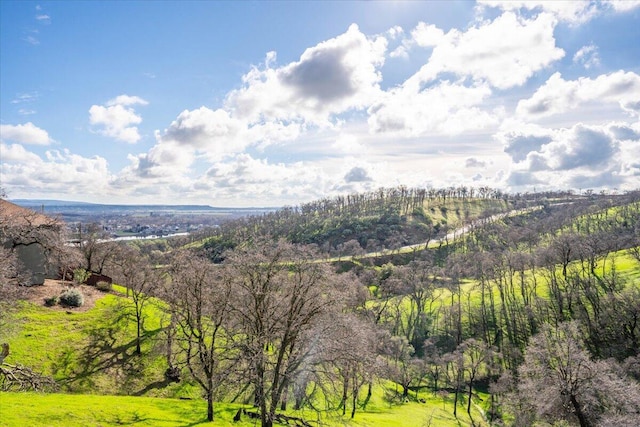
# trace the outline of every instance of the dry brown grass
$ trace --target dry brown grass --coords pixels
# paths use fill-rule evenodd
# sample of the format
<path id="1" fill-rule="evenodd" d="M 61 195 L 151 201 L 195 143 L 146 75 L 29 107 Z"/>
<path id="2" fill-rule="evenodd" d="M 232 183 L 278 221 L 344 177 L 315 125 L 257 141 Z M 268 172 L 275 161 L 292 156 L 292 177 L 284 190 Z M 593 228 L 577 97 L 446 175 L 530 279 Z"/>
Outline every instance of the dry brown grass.
<path id="1" fill-rule="evenodd" d="M 24 295 L 25 299 L 37 305 L 45 306 L 45 299 L 55 296 L 59 296 L 61 293 L 70 288 L 74 288 L 80 290 L 84 297 L 84 302 L 82 306 L 78 307 L 71 307 L 60 305 L 55 305 L 47 308 L 59 311 L 65 311 L 84 312 L 94 307 L 97 300 L 103 297 L 105 293 L 98 290 L 94 287 L 85 285 L 79 285 L 69 281 L 46 279 L 43 285 L 27 287 Z"/>

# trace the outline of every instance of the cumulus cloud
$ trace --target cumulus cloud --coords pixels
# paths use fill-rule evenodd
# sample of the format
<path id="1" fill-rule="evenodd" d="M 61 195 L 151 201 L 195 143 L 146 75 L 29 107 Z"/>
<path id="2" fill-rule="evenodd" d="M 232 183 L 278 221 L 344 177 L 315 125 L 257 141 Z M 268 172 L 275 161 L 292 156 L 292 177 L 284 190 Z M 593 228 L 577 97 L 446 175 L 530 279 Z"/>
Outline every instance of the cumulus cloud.
<path id="1" fill-rule="evenodd" d="M 178 146 L 189 146 L 195 149 L 206 151 L 214 155 L 240 151 L 248 144 L 243 138 L 246 125 L 239 120 L 232 118 L 228 112 L 222 109 L 214 110 L 204 107 L 194 110 L 183 110 L 160 138 L 163 142 L 172 141 Z"/>
<path id="2" fill-rule="evenodd" d="M 44 159 L 34 153 L 27 151 L 21 146 L 15 144 L 10 146 L 2 146 L 3 161 L 0 165 L 0 180 L 3 184 L 12 189 L 12 193 L 20 193 L 29 194 L 29 197 L 66 197 L 70 194 L 98 197 L 109 193 L 109 184 L 112 178 L 108 170 L 107 160 L 99 156 L 88 158 L 73 154 L 67 149 L 46 151 Z"/>
<path id="3" fill-rule="evenodd" d="M 0 153 L 2 153 L 2 161 L 5 163 L 36 163 L 40 161 L 40 157 L 33 153 L 26 150 L 23 145 L 19 144 L 12 144 L 8 145 L 0 142 Z"/>
<path id="4" fill-rule="evenodd" d="M 130 165 L 122 172 L 123 178 L 118 181 L 118 185 L 129 185 L 139 179 L 150 181 L 161 179 L 165 181 L 169 179 L 187 183 L 193 172 L 192 167 L 196 161 L 200 159 L 209 163 L 217 163 L 243 152 L 250 146 L 263 148 L 269 145 L 294 139 L 301 133 L 299 123 L 285 124 L 278 122 L 259 123 L 249 126 L 246 121 L 235 118 L 227 111 L 223 109 L 213 110 L 203 106 L 197 109 L 182 111 L 166 130 L 155 132 L 156 144 L 147 152 L 129 156 Z"/>
<path id="5" fill-rule="evenodd" d="M 410 32 L 410 38 L 403 39 L 401 45 L 399 46 L 390 53 L 390 57 L 401 57 L 407 59 L 409 58 L 409 52 L 413 47 L 418 46 L 424 48 L 431 48 L 437 45 L 445 39 L 445 34 L 443 30 L 432 24 L 427 24 L 423 22 L 419 22 L 415 28 Z M 389 36 L 393 40 L 402 34 L 402 32 L 395 31 Z"/>
<path id="6" fill-rule="evenodd" d="M 94 105 L 89 109 L 90 119 L 90 123 L 101 127 L 98 132 L 109 137 L 132 144 L 138 142 L 141 138 L 137 126 L 133 126 L 141 123 L 142 119 L 130 105 L 147 105 L 148 102 L 136 96 L 121 95 L 108 101 L 105 106 L 101 105 Z"/>
<path id="7" fill-rule="evenodd" d="M 449 135 L 455 135 L 470 130 L 482 129 L 497 124 L 497 117 L 500 111 L 487 112 L 480 108 L 483 102 L 491 93 L 491 89 L 485 84 L 478 84 L 471 86 L 445 81 L 416 93 L 411 86 L 392 89 L 384 94 L 379 101 L 367 110 L 369 114 L 368 122 L 371 131 L 375 133 L 390 133 L 405 136 L 416 136 L 428 133 L 439 133 Z"/>
<path id="8" fill-rule="evenodd" d="M 206 173 L 197 179 L 194 185 L 194 190 L 209 194 L 214 198 L 225 199 L 246 205 L 250 204 L 272 206 L 284 200 L 291 200 L 298 204 L 300 200 L 311 200 L 327 196 L 331 181 L 325 172 L 319 167 L 303 162 L 295 162 L 290 164 L 276 163 L 270 163 L 265 159 L 256 159 L 248 154 L 242 153 L 214 163 Z M 251 198 L 247 199 L 247 194 L 251 194 Z"/>
<path id="9" fill-rule="evenodd" d="M 640 132 L 636 129 L 637 125 L 632 126 L 618 123 L 610 123 L 602 126 L 590 126 L 579 124 L 567 129 L 549 129 L 547 136 L 535 135 L 528 135 L 524 132 L 511 139 L 511 142 L 529 138 L 538 140 L 542 144 L 532 144 L 518 152 L 518 160 L 525 156 L 526 160 L 518 163 L 505 182 L 512 188 L 536 185 L 540 188 L 584 188 L 623 187 L 632 188 L 640 175 Z"/>
<path id="10" fill-rule="evenodd" d="M 262 121 L 303 121 L 319 125 L 328 125 L 332 115 L 339 114 L 351 109 L 365 108 L 379 92 L 380 73 L 378 69 L 384 62 L 384 55 L 386 48 L 386 39 L 380 36 L 370 41 L 355 24 L 350 26 L 346 33 L 305 50 L 299 61 L 277 68 L 269 67 L 274 60 L 272 54 L 264 69 L 254 68 L 243 77 L 244 87 L 231 92 L 227 99 L 227 105 L 236 117 L 248 120 L 251 124 Z"/>
<path id="11" fill-rule="evenodd" d="M 363 182 L 372 181 L 372 179 L 369 175 L 368 171 L 365 168 L 358 166 L 352 168 L 345 174 L 344 178 L 345 182 L 349 183 L 354 182 Z"/>
<path id="12" fill-rule="evenodd" d="M 636 8 L 640 8 L 640 0 L 603 0 L 603 4 L 608 7 L 612 8 L 615 12 L 627 12 Z"/>
<path id="13" fill-rule="evenodd" d="M 12 125 L 0 125 L 0 138 L 3 140 L 13 141 L 25 144 L 42 145 L 47 145 L 51 144 L 52 140 L 49 136 L 47 131 L 35 126 L 31 121 L 24 124 Z"/>
<path id="14" fill-rule="evenodd" d="M 619 103 L 622 108 L 628 111 L 637 113 L 640 105 L 640 76 L 633 72 L 621 71 L 609 74 L 601 75 L 594 79 L 583 77 L 576 80 L 564 80 L 560 73 L 556 72 L 533 94 L 531 98 L 519 101 L 516 109 L 517 115 L 533 118 L 548 116 L 565 112 L 587 102 L 596 101 L 600 103 Z"/>
<path id="15" fill-rule="evenodd" d="M 526 159 L 529 153 L 539 151 L 543 145 L 547 144 L 553 140 L 553 131 L 535 124 L 525 123 L 512 119 L 508 119 L 503 123 L 499 132 L 495 134 L 494 138 L 503 144 L 504 152 L 508 154 L 514 162 L 520 162 Z"/>
<path id="16" fill-rule="evenodd" d="M 431 47 L 436 46 L 445 40 L 445 34 L 443 30 L 439 28 L 432 24 L 427 24 L 423 22 L 420 22 L 411 33 L 412 39 L 418 46 L 423 47 Z"/>
<path id="17" fill-rule="evenodd" d="M 461 76 L 467 76 L 477 80 L 483 80 L 500 89 L 506 89 L 524 84 L 535 72 L 564 57 L 564 51 L 556 46 L 553 32 L 557 21 L 552 15 L 542 14 L 530 20 L 519 17 L 508 11 L 490 22 L 475 26 L 464 32 L 454 29 L 442 36 L 437 35 L 437 29 L 431 29 L 432 36 L 426 38 L 432 43 L 437 43 L 429 60 L 405 85 L 412 85 L 418 88 L 425 83 L 432 81 L 441 73 L 451 72 Z"/>

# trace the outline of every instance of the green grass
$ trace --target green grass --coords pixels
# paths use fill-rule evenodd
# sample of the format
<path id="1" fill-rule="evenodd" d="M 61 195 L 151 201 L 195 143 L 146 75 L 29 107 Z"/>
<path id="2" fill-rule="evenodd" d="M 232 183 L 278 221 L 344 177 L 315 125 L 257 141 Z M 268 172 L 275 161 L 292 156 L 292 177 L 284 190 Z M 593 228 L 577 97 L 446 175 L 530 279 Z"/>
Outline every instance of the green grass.
<path id="1" fill-rule="evenodd" d="M 0 426 L 66 426 L 85 425 L 108 426 L 114 425 L 159 426 L 198 425 L 205 422 L 206 404 L 200 397 L 199 389 L 187 381 L 169 384 L 162 380 L 166 363 L 160 347 L 162 340 L 160 330 L 162 315 L 157 306 L 150 305 L 147 309 L 146 334 L 143 341 L 142 356 L 134 355 L 135 324 L 124 315 L 132 302 L 116 293 L 126 291 L 116 285 L 113 293 L 98 299 L 94 307 L 86 311 L 57 310 L 32 303 L 23 303 L 20 309 L 21 329 L 10 339 L 11 353 L 6 361 L 11 364 L 20 363 L 57 379 L 62 385 L 62 391 L 70 394 L 0 393 Z M 320 421 L 326 426 L 376 426 L 399 427 L 409 425 L 429 425 L 450 426 L 471 425 L 461 400 L 458 421 L 452 415 L 453 404 L 450 397 L 443 399 L 423 390 L 419 397 L 427 400 L 422 404 L 413 397 L 406 404 L 388 400 L 390 386 L 387 382 L 386 389 L 381 385 L 376 385 L 366 409 L 358 408 L 354 420 L 349 419 L 350 407 L 346 417 L 342 417 L 339 411 L 326 411 L 318 414 L 308 409 L 300 411 L 288 411 L 289 415 Z M 232 419 L 239 406 L 219 402 L 216 406 L 216 425 L 256 425 L 252 423 L 234 424 Z M 482 420 L 480 412 L 474 409 L 474 421 Z M 188 397 L 194 400 L 181 400 L 176 397 Z M 138 393 L 145 397 L 133 397 Z"/>
<path id="2" fill-rule="evenodd" d="M 49 427 L 64 426 L 120 426 L 124 425 L 137 426 L 187 426 L 212 425 L 206 421 L 206 402 L 199 400 L 184 400 L 159 398 L 120 396 L 23 393 L 0 393 L 0 425 L 9 427 L 14 426 L 45 426 Z M 234 423 L 233 418 L 240 405 L 221 404 L 214 408 L 215 426 L 249 426 L 254 424 L 248 422 Z"/>
<path id="3" fill-rule="evenodd" d="M 186 400 L 161 398 L 102 395 L 47 394 L 30 393 L 0 393 L 0 425 L 8 427 L 29 425 L 34 427 L 81 426 L 119 426 L 123 425 L 140 426 L 194 426 L 205 425 L 246 427 L 255 426 L 255 422 L 245 417 L 238 423 L 233 422 L 233 416 L 242 405 L 219 403 L 214 406 L 215 421 L 211 424 L 206 421 L 206 402 L 200 399 Z M 374 397 L 366 411 L 359 410 L 353 419 L 340 416 L 335 413 L 316 413 L 308 409 L 303 411 L 288 411 L 289 415 L 303 418 L 309 422 L 320 421 L 323 426 L 395 427 L 416 426 L 460 427 L 472 425 L 466 413 L 466 404 L 461 401 L 458 407 L 458 420 L 452 416 L 453 403 L 451 399 L 445 400 L 424 392 L 420 396 L 426 403 L 410 402 L 401 405 L 385 403 Z M 474 404 L 472 412 L 476 426 L 483 426 L 480 412 Z"/>
<path id="4" fill-rule="evenodd" d="M 5 362 L 12 364 L 22 364 L 44 374 L 53 376 L 62 386 L 63 391 L 76 393 L 109 394 L 130 394 L 169 397 L 191 397 L 198 389 L 185 381 L 178 384 L 165 382 L 164 375 L 166 365 L 162 348 L 163 336 L 161 330 L 162 312 L 155 306 L 150 304 L 145 311 L 145 331 L 141 345 L 142 355 L 135 355 L 135 322 L 130 316 L 132 304 L 129 299 L 113 294 L 108 294 L 96 301 L 96 306 L 86 311 L 58 310 L 30 303 L 23 303 L 18 314 L 21 329 L 8 340 L 11 351 Z"/>

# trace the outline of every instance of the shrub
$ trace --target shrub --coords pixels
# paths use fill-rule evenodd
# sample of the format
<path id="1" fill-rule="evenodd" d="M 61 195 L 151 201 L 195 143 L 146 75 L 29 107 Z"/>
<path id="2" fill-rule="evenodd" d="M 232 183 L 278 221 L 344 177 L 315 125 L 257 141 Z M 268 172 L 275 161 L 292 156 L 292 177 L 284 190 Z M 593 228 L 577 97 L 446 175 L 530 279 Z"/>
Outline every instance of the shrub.
<path id="1" fill-rule="evenodd" d="M 60 303 L 68 306 L 75 307 L 79 307 L 83 304 L 84 300 L 82 293 L 76 289 L 68 289 L 61 294 L 59 298 Z"/>
<path id="2" fill-rule="evenodd" d="M 49 307 L 57 305 L 59 300 L 58 297 L 58 296 L 53 295 L 55 296 L 48 297 L 44 299 L 45 306 L 47 306 Z"/>
<path id="3" fill-rule="evenodd" d="M 96 289 L 103 292 L 110 292 L 112 289 L 112 284 L 108 282 L 104 281 L 98 281 L 96 284 Z"/>
<path id="4" fill-rule="evenodd" d="M 73 271 L 73 275 L 74 281 L 75 282 L 79 284 L 85 283 L 88 278 L 90 277 L 91 273 L 86 270 L 82 268 L 78 268 Z"/>

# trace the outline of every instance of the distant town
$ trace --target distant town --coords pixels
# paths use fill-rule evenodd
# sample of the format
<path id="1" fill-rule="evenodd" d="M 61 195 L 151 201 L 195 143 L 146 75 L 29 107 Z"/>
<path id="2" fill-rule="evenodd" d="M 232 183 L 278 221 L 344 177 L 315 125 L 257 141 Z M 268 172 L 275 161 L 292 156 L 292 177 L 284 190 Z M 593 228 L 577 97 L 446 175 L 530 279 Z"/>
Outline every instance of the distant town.
<path id="1" fill-rule="evenodd" d="M 20 206 L 29 208 L 63 220 L 69 229 L 70 235 L 80 235 L 87 226 L 99 225 L 110 238 L 117 239 L 128 239 L 160 237 L 189 234 L 207 228 L 215 227 L 226 221 L 249 215 L 258 215 L 275 210 L 275 208 L 221 208 L 202 205 L 117 205 L 95 204 L 53 200 L 39 200 L 17 199 L 11 201 Z"/>

